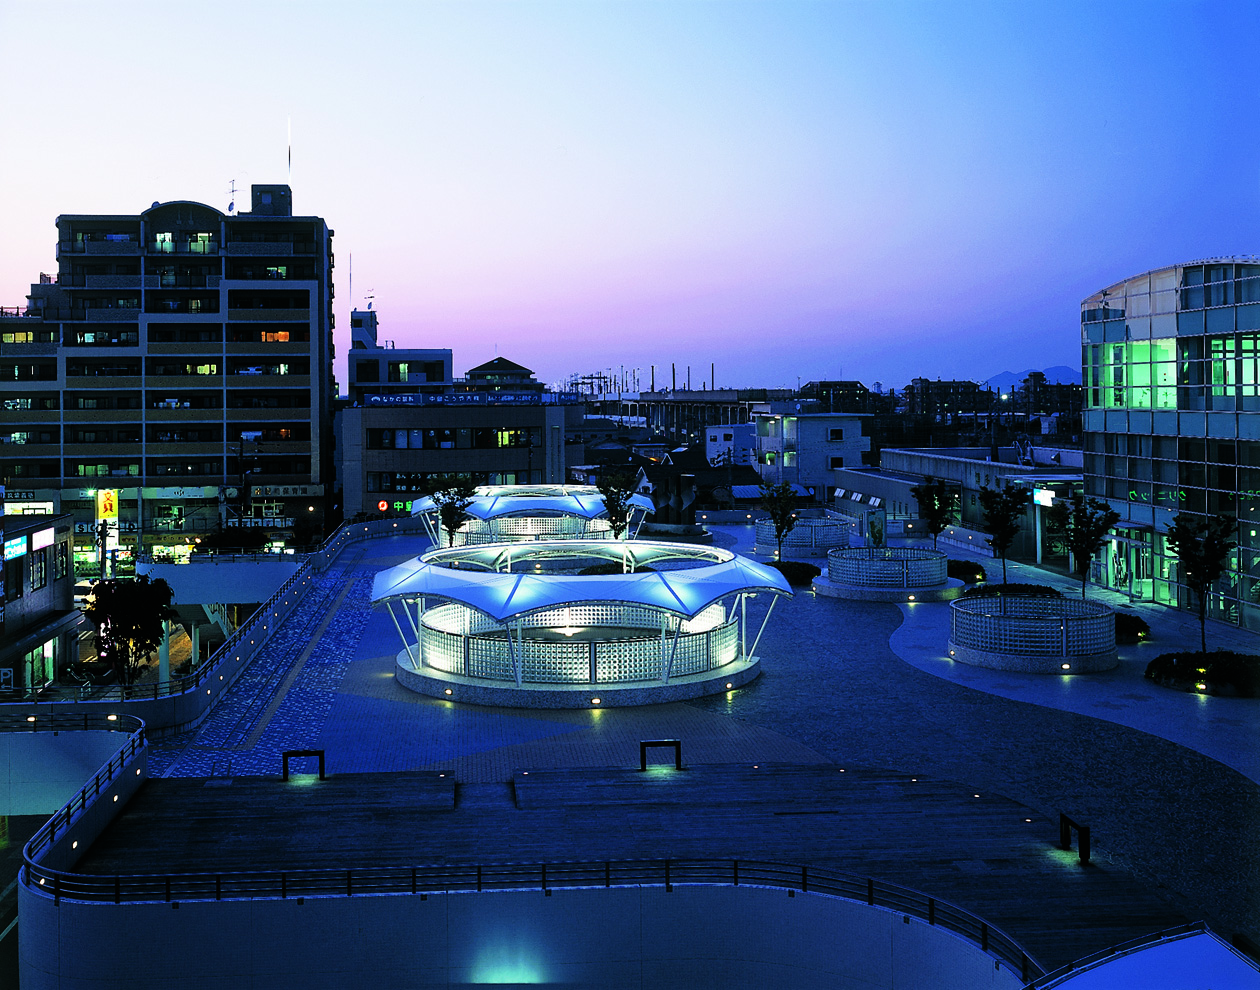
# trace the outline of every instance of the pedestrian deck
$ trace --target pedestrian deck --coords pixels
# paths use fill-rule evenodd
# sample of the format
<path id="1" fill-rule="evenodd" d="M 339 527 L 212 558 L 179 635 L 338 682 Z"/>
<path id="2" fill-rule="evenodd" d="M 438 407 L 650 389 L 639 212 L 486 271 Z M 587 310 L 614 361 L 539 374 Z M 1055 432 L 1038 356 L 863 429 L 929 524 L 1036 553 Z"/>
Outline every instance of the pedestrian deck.
<path id="1" fill-rule="evenodd" d="M 103 875 L 359 868 L 397 866 L 659 859 L 762 860 L 830 869 L 899 884 L 962 907 L 1005 931 L 1042 965 L 1051 969 L 1113 944 L 1189 920 L 1122 871 L 1101 863 L 1083 867 L 1074 854 L 1057 849 L 1057 824 L 1014 802 L 949 781 L 835 765 L 739 764 L 637 769 L 599 768 L 518 772 L 510 782 L 461 784 L 435 773 L 337 774 L 324 781 L 281 782 L 276 778 L 150 780 L 76 867 L 76 871 Z"/>

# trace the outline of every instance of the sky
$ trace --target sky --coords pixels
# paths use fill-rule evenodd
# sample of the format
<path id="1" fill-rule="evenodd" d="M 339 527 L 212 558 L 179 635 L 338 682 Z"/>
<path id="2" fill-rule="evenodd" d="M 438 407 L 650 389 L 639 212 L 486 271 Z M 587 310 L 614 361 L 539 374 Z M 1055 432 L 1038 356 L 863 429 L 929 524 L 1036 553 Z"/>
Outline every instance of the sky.
<path id="1" fill-rule="evenodd" d="M 457 374 L 499 354 L 532 368 L 544 382 L 623 368 L 667 384 L 672 364 L 720 387 L 778 387 L 829 377 L 900 386 L 914 376 L 984 379 L 1001 372 L 1079 364 L 1079 301 L 1130 274 L 1203 257 L 1260 253 L 1260 79 L 1256 59 L 1260 3 L 1132 2 L 843 2 L 600 2 L 267 2 L 197 4 L 0 1 L 0 190 L 0 306 L 19 306 L 41 271 L 55 271 L 55 218 L 62 213 L 139 213 L 155 201 L 194 199 L 227 210 L 230 184 L 291 182 L 296 213 L 322 215 L 335 231 L 337 379 L 344 384 L 351 304 L 380 310 L 381 336 L 401 347 L 452 347 Z"/>

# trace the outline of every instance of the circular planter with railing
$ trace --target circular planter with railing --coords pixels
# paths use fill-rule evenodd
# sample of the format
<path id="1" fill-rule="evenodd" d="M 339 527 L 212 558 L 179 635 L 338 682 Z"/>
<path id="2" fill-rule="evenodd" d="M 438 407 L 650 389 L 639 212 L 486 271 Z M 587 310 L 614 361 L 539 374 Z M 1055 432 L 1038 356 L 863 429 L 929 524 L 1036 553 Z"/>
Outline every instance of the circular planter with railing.
<path id="1" fill-rule="evenodd" d="M 607 707 L 667 702 L 730 690 L 755 678 L 760 669 L 755 650 L 771 610 L 749 621 L 747 599 L 761 592 L 790 596 L 788 584 L 777 571 L 719 548 L 645 541 L 559 540 L 456 547 L 433 551 L 376 575 L 372 600 L 390 615 L 404 645 L 395 665 L 398 683 L 421 694 L 469 703 L 529 707 Z"/>
<path id="2" fill-rule="evenodd" d="M 840 548 L 829 551 L 827 574 L 814 579 L 813 587 L 818 594 L 833 597 L 873 601 L 910 602 L 938 602 L 956 598 L 962 591 L 962 582 L 947 576 L 948 557 L 944 552 L 922 547 L 896 546 Z"/>
<path id="3" fill-rule="evenodd" d="M 833 548 L 849 546 L 850 521 L 830 518 L 802 517 L 796 519 L 793 529 L 786 534 L 783 541 L 783 558 L 823 557 Z M 768 517 L 755 520 L 755 553 L 774 555 L 778 549 L 773 522 Z"/>
<path id="4" fill-rule="evenodd" d="M 1118 663 L 1115 639 L 1115 615 L 1111 608 L 1100 603 L 1073 599 L 987 596 L 960 599 L 951 603 L 951 630 L 947 653 L 951 659 L 989 668 L 1033 673 L 1070 674 L 1098 672 L 1114 668 Z"/>

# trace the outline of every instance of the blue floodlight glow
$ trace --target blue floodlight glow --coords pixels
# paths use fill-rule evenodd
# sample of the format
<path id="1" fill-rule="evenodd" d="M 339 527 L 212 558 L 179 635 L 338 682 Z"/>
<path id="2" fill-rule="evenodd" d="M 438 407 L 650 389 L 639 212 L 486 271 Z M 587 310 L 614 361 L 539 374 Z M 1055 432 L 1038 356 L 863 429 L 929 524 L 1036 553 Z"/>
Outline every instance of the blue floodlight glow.
<path id="1" fill-rule="evenodd" d="M 499 944 L 480 949 L 473 966 L 469 981 L 473 984 L 541 984 L 549 982 L 540 962 L 531 951 L 520 946 Z"/>

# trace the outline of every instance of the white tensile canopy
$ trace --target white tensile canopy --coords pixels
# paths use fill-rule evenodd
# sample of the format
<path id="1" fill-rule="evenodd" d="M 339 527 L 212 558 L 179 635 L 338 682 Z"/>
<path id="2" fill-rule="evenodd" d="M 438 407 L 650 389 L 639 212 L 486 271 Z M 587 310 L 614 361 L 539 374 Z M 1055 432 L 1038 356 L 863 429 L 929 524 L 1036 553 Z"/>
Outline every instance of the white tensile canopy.
<path id="1" fill-rule="evenodd" d="M 566 515 L 589 519 L 600 517 L 607 512 L 603 498 L 595 486 L 577 485 L 516 485 L 512 486 L 483 486 L 476 488 L 474 498 L 465 511 L 467 515 L 483 520 L 509 515 L 530 515 L 547 514 Z M 436 511 L 436 505 L 431 497 L 426 496 L 412 502 L 412 516 Z M 629 504 L 648 513 L 654 511 L 655 506 L 649 497 L 635 493 L 629 500 Z"/>
<path id="2" fill-rule="evenodd" d="M 699 566 L 668 570 L 617 574 L 565 575 L 468 569 L 425 560 L 443 553 L 425 555 L 376 574 L 373 584 L 373 603 L 399 598 L 420 598 L 459 602 L 502 623 L 529 613 L 578 604 L 602 602 L 644 606 L 692 618 L 714 602 L 734 594 L 762 591 L 791 596 L 790 586 L 777 570 L 723 550 L 701 548 L 708 560 Z M 607 541 L 564 541 L 563 549 L 579 555 L 608 548 Z M 659 546 L 664 554 L 677 557 L 679 545 L 635 543 L 636 552 Z M 544 544 L 528 544 L 531 551 L 544 549 Z"/>

